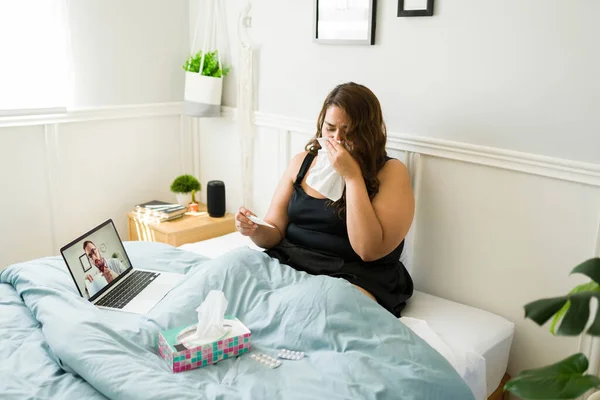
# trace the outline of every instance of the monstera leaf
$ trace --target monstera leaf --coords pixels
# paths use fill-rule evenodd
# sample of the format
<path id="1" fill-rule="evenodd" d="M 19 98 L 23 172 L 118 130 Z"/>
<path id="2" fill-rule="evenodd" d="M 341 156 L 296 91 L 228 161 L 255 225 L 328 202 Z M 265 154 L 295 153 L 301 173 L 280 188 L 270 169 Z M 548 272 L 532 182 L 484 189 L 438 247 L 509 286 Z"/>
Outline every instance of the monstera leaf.
<path id="1" fill-rule="evenodd" d="M 550 366 L 537 369 L 525 370 L 506 384 L 504 389 L 524 399 L 573 399 L 583 394 L 590 389 L 600 387 L 600 378 L 593 375 L 585 375 L 588 365 L 588 360 L 583 354 L 578 353 Z M 581 273 L 592 279 L 592 282 L 577 286 L 567 296 L 538 300 L 525 305 L 525 316 L 542 325 L 552 318 L 551 332 L 560 335 L 578 335 L 582 333 L 588 322 L 590 315 L 590 299 L 595 296 L 600 302 L 600 258 L 593 258 L 582 263 L 573 269 L 571 273 Z M 600 307 L 598 307 L 592 324 L 586 333 L 594 336 L 600 336 Z M 557 332 L 555 327 L 560 321 L 560 325 Z"/>
<path id="2" fill-rule="evenodd" d="M 587 324 L 590 314 L 590 300 L 593 296 L 600 300 L 600 258 L 593 258 L 582 263 L 573 269 L 572 273 L 582 273 L 594 281 L 587 284 L 577 286 L 568 295 L 554 298 L 538 300 L 530 303 L 525 306 L 525 316 L 542 325 L 555 315 L 555 317 L 550 330 L 554 333 L 556 325 L 561 318 L 563 319 L 557 332 L 558 335 L 577 335 L 581 334 Z M 593 336 L 600 336 L 600 307 L 598 307 L 593 323 L 588 330 L 587 333 Z"/>
<path id="3" fill-rule="evenodd" d="M 553 316 L 550 327 L 550 331 L 553 335 L 557 334 L 556 328 L 558 324 L 563 318 L 569 309 L 571 304 L 570 300 Z M 600 285 L 595 282 L 591 282 L 583 284 L 577 286 L 570 291 L 569 294 L 574 294 L 584 292 L 596 292 L 600 293 Z"/>
<path id="4" fill-rule="evenodd" d="M 600 387 L 600 378 L 592 375 L 583 375 L 588 367 L 588 360 L 582 353 L 578 353 L 567 358 L 557 363 L 542 368 L 522 371 L 519 375 L 512 379 L 505 385 L 504 389 L 519 397 L 527 400 L 540 399 L 573 399 L 580 396 L 590 389 L 596 387 Z"/>

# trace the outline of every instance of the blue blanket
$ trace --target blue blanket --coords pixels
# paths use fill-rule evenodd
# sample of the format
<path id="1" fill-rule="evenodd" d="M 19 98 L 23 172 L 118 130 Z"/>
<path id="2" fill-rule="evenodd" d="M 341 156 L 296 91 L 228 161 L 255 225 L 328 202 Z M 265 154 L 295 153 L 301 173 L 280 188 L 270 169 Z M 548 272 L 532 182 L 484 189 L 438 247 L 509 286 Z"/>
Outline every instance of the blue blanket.
<path id="1" fill-rule="evenodd" d="M 9 398 L 164 399 L 364 399 L 474 399 L 469 388 L 446 360 L 392 315 L 344 280 L 321 276 L 311 276 L 280 264 L 262 253 L 247 248 L 236 250 L 214 260 L 158 243 L 129 242 L 126 248 L 134 266 L 146 269 L 175 271 L 187 274 L 185 279 L 164 298 L 149 314 L 142 316 L 98 309 L 80 297 L 63 261 L 57 257 L 42 259 L 11 266 L 0 274 L 0 353 L 3 361 L 0 368 L 0 392 Z M 171 372 L 157 353 L 157 335 L 160 330 L 190 324 L 196 319 L 195 309 L 211 289 L 222 290 L 229 301 L 227 313 L 236 315 L 251 331 L 254 349 L 274 356 L 282 348 L 304 351 L 308 356 L 300 361 L 285 361 L 278 369 L 268 369 L 246 355 L 194 370 L 176 374 Z"/>

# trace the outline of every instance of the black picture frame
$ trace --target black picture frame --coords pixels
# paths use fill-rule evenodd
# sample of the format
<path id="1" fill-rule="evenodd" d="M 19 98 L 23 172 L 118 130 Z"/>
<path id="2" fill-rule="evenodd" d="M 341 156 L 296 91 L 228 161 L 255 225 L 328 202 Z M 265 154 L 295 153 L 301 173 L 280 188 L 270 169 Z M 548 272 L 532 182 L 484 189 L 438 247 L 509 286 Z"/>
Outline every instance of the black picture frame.
<path id="1" fill-rule="evenodd" d="M 429 16 L 433 16 L 434 10 L 434 0 L 427 0 L 427 8 L 423 10 L 405 10 L 404 7 L 405 0 L 398 0 L 398 17 L 410 17 Z"/>
<path id="2" fill-rule="evenodd" d="M 319 33 L 319 22 L 321 21 L 319 13 L 319 6 L 320 2 L 328 2 L 332 0 L 314 0 L 313 25 L 313 41 L 316 43 L 327 44 L 350 45 L 375 45 L 376 19 L 377 0 L 368 0 L 369 6 L 367 19 L 368 25 L 365 37 L 357 39 L 322 37 Z"/>
<path id="3" fill-rule="evenodd" d="M 79 256 L 79 259 L 84 272 L 84 273 L 90 270 L 92 267 L 91 263 L 89 259 L 85 253 L 83 255 Z M 87 264 L 87 269 L 86 267 Z"/>

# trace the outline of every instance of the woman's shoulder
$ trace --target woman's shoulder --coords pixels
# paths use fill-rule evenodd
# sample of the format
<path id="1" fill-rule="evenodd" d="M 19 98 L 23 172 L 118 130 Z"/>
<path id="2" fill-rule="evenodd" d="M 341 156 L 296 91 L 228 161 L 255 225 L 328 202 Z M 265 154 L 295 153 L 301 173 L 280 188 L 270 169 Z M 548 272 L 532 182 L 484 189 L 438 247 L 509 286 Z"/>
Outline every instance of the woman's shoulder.
<path id="1" fill-rule="evenodd" d="M 290 164 L 296 164 L 301 165 L 307 154 L 309 154 L 309 151 L 303 151 L 298 153 L 293 157 L 292 158 Z"/>
<path id="2" fill-rule="evenodd" d="M 378 173 L 378 178 L 382 183 L 385 181 L 392 181 L 397 182 L 399 181 L 410 180 L 408 170 L 405 164 L 401 161 L 397 159 L 390 157 Z"/>
<path id="3" fill-rule="evenodd" d="M 304 160 L 309 152 L 307 151 L 303 151 L 293 156 L 291 160 L 286 171 L 287 175 L 293 180 L 295 180 Z"/>

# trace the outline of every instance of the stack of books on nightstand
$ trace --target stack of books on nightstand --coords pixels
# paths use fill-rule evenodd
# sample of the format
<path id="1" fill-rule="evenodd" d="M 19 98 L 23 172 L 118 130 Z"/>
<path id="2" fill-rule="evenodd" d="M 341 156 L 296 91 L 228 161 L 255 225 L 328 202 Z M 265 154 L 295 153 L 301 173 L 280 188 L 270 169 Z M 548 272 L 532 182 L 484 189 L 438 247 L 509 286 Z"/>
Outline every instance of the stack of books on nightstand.
<path id="1" fill-rule="evenodd" d="M 136 205 L 133 211 L 136 213 L 137 217 L 147 222 L 160 222 L 171 221 L 182 217 L 187 211 L 187 207 L 178 204 L 174 204 L 155 200 Z"/>

